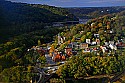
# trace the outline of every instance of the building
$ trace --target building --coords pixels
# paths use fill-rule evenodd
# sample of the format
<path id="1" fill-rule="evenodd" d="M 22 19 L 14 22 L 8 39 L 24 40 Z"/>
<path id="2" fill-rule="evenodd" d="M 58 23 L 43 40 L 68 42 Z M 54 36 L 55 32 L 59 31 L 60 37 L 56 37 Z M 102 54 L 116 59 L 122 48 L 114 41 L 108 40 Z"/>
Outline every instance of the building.
<path id="1" fill-rule="evenodd" d="M 116 43 L 113 41 L 109 41 L 109 44 L 114 45 Z"/>
<path id="2" fill-rule="evenodd" d="M 65 52 L 68 57 L 70 57 L 72 54 L 72 48 L 65 48 Z"/>
<path id="3" fill-rule="evenodd" d="M 100 45 L 100 39 L 96 39 L 96 44 L 99 45 Z"/>
<path id="4" fill-rule="evenodd" d="M 86 43 L 81 43 L 80 45 L 80 49 L 83 49 L 88 48 L 88 44 Z"/>
<path id="5" fill-rule="evenodd" d="M 96 38 L 99 38 L 99 34 L 94 34 L 95 39 Z"/>
<path id="6" fill-rule="evenodd" d="M 86 43 L 91 44 L 91 43 L 90 39 L 86 39 Z"/>

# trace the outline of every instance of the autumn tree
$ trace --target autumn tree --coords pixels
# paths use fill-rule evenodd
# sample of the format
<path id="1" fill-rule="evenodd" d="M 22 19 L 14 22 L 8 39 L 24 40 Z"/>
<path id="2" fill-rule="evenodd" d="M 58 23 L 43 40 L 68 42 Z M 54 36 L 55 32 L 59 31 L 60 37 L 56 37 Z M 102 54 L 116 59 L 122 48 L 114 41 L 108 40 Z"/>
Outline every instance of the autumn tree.
<path id="1" fill-rule="evenodd" d="M 86 35 L 83 35 L 80 40 L 82 41 L 80 42 L 85 42 L 86 40 Z"/>

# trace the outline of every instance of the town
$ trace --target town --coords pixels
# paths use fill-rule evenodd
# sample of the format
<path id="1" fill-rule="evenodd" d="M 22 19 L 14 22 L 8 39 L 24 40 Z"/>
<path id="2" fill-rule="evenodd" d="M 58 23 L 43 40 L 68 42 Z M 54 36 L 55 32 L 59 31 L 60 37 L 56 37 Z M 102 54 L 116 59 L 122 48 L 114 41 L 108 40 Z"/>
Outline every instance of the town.
<path id="1" fill-rule="evenodd" d="M 37 51 L 40 55 L 41 56 L 45 56 L 46 58 L 46 64 L 49 66 L 42 68 L 42 74 L 40 70 L 41 75 L 45 77 L 45 74 L 46 76 L 50 76 L 49 78 L 51 77 L 53 73 L 57 73 L 56 72 L 62 64 L 63 64 L 68 61 L 68 59 L 72 57 L 73 56 L 88 54 L 86 57 L 100 56 L 101 57 L 109 57 L 107 56 L 116 57 L 114 58 L 118 59 L 118 56 L 122 56 L 122 53 L 124 53 L 125 43 L 125 39 L 121 37 L 120 36 L 117 40 L 113 38 L 108 40 L 105 38 L 102 40 L 100 36 L 102 36 L 102 33 L 106 33 L 111 37 L 115 36 L 114 33 L 116 33 L 114 29 L 113 28 L 109 28 L 109 25 L 103 32 L 99 34 L 99 30 L 98 29 L 98 33 L 86 32 L 86 35 L 84 31 L 85 30 L 79 30 L 76 35 L 75 33 L 72 39 L 70 38 L 72 40 L 66 40 L 67 36 L 64 36 L 64 32 L 58 33 L 55 37 L 55 41 L 48 43 L 44 46 L 43 46 L 39 44 L 38 46 L 34 46 L 30 49 L 28 49 L 28 51 L 33 50 Z M 71 29 L 68 30 L 71 31 L 73 30 L 75 26 L 83 26 L 83 24 L 77 24 Z M 41 80 L 41 76 L 39 80 L 39 81 L 43 82 L 46 80 L 44 79 Z M 99 23 L 99 28 L 102 28 L 103 25 Z M 36 64 L 39 65 L 38 69 L 41 69 L 41 64 Z M 115 17 L 111 18 L 111 22 L 113 20 L 113 22 L 116 18 L 115 19 L 114 18 Z M 90 27 L 93 27 L 95 23 L 92 23 Z M 104 19 L 104 17 L 100 18 L 98 19 Z M 46 71 L 46 74 L 45 73 L 44 71 Z M 107 15 L 106 17 L 108 17 Z M 85 37 L 86 36 L 88 37 Z M 40 41 L 39 42 L 40 44 Z"/>
<path id="2" fill-rule="evenodd" d="M 125 81 L 125 10 L 124 1 L 119 0 L 114 0 L 113 2 L 109 0 L 102 1 L 100 0 L 93 1 L 87 0 L 76 1 L 74 0 L 37 0 L 38 1 L 32 0 L 0 0 L 0 61 L 0 83 L 124 83 Z"/>

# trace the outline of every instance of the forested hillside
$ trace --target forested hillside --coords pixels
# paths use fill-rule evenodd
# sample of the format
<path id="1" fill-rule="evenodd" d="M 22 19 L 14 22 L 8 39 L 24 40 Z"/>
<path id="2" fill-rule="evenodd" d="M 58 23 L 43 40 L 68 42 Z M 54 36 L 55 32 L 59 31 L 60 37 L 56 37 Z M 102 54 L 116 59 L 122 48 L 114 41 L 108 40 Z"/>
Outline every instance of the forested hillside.
<path id="1" fill-rule="evenodd" d="M 76 8 L 78 7 L 74 8 L 68 8 L 68 10 L 76 16 L 80 18 L 83 18 L 85 19 L 88 18 L 86 19 L 90 18 L 94 18 L 99 16 L 103 16 L 103 15 L 117 13 L 122 11 L 125 10 L 125 7 L 123 6 L 124 7 L 120 6 L 118 7 L 84 7 Z"/>
<path id="2" fill-rule="evenodd" d="M 119 10 L 120 7 L 115 8 L 111 8 L 112 12 L 102 14 L 98 13 L 98 12 L 102 11 L 100 7 L 95 10 L 90 8 L 84 10 L 74 9 L 70 11 L 74 13 L 74 15 L 70 13 L 69 13 L 67 9 L 63 8 L 59 8 L 51 6 L 45 5 L 36 4 L 14 3 L 8 1 L 0 0 L 0 82 L 4 82 L 8 83 L 12 82 L 17 83 L 28 83 L 35 78 L 38 78 L 36 73 L 32 73 L 37 71 L 35 69 L 37 61 L 41 64 L 41 67 L 45 66 L 46 60 L 45 56 L 41 55 L 38 50 L 35 50 L 35 47 L 40 46 L 48 47 L 46 43 L 51 42 L 52 42 L 51 48 L 56 49 L 58 48 L 59 51 L 63 51 L 66 46 L 70 43 L 72 42 L 85 43 L 85 40 L 88 38 L 93 41 L 97 41 L 93 34 L 99 34 L 100 44 L 100 45 L 104 45 L 105 41 L 109 41 L 113 40 L 116 41 L 120 39 L 124 39 L 125 33 L 125 11 L 121 11 L 125 8 L 124 7 Z M 83 57 L 79 56 L 82 50 L 77 50 L 79 54 L 79 55 L 71 58 L 68 63 L 64 64 L 64 66 L 60 67 L 56 73 L 61 77 L 61 76 L 64 78 L 68 76 L 71 77 L 77 78 L 81 76 L 95 75 L 106 74 L 110 74 L 119 71 L 124 70 L 117 67 L 124 67 L 124 55 L 123 57 L 119 57 L 119 61 L 121 61 L 122 62 L 117 62 L 116 58 L 111 56 L 111 58 L 105 56 L 103 56 L 107 58 L 96 58 L 96 55 L 93 59 L 90 54 L 84 56 L 91 57 L 87 59 Z M 60 28 L 58 27 L 51 27 L 52 23 L 55 22 L 69 21 L 74 20 L 78 20 L 75 16 L 81 17 L 94 18 L 95 19 L 93 19 L 85 24 L 82 24 L 74 25 L 70 27 L 65 26 Z M 56 34 L 60 34 L 63 38 L 64 35 L 65 39 L 65 40 L 62 44 L 58 45 L 57 42 L 58 42 Z M 103 62 L 107 61 L 105 62 L 111 61 L 111 66 L 107 63 L 105 63 Z M 105 12 L 111 11 L 111 10 L 104 8 Z M 101 53 L 103 52 L 99 51 L 100 56 L 98 57 L 102 57 Z M 95 61 L 100 61 L 100 64 L 97 62 L 95 65 Z M 119 64 L 114 67 L 115 63 Z M 48 28 L 44 28 L 45 26 L 49 26 Z M 90 64 L 87 64 L 90 59 Z M 51 41 L 55 39 L 54 43 Z M 106 64 L 105 68 L 103 68 L 103 67 Z M 113 14 L 109 14 L 109 13 L 115 13 Z M 101 67 L 98 66 L 101 65 L 103 66 Z M 111 69 L 106 69 L 109 67 Z M 93 17 L 97 17 L 99 18 L 95 18 Z M 118 13 L 114 12 L 120 12 Z M 102 68 L 102 70 L 99 69 Z M 85 68 L 83 67 L 86 66 Z M 95 69 L 94 71 L 92 70 Z"/>
<path id="3" fill-rule="evenodd" d="M 1 10 L 0 15 L 0 35 L 3 35 L 1 36 L 0 37 L 0 43 L 1 43 L 7 39 L 16 35 L 17 35 L 33 31 L 43 29 L 44 27 L 45 26 L 51 24 L 53 22 L 63 21 L 70 20 L 77 20 L 76 17 L 69 13 L 66 9 L 53 7 L 53 6 L 42 5 L 32 4 L 18 3 L 14 3 L 7 1 L 2 0 L 1 2 L 0 0 L 0 12 Z M 54 12 L 53 10 L 54 8 Z"/>
<path id="4" fill-rule="evenodd" d="M 91 76 L 102 75 L 108 75 L 115 74 L 119 72 L 124 71 L 125 67 L 125 58 L 124 60 L 125 54 L 125 49 L 121 47 L 117 46 L 117 48 L 116 50 L 112 49 L 110 52 L 109 46 L 104 43 L 107 42 L 111 41 L 115 42 L 122 41 L 122 43 L 124 43 L 125 31 L 125 11 L 123 11 L 121 12 L 112 14 L 108 14 L 101 17 L 96 18 L 91 20 L 85 24 L 79 24 L 75 26 L 73 26 L 68 30 L 67 30 L 64 32 L 59 33 L 62 39 L 63 38 L 65 37 L 65 40 L 63 40 L 63 43 L 59 43 L 58 45 L 58 36 L 56 40 L 55 38 L 55 43 L 53 43 L 51 48 L 54 49 L 58 49 L 60 53 L 61 52 L 62 52 L 68 48 L 69 50 L 69 48 L 73 51 L 69 51 L 70 53 L 71 58 L 68 58 L 64 65 L 61 65 L 56 72 L 60 78 L 65 78 L 63 79 L 72 78 L 76 78 L 77 82 L 78 82 L 79 79 Z M 90 39 L 91 42 L 96 41 L 96 39 L 98 39 L 100 40 L 100 44 L 96 45 L 90 44 L 87 46 L 80 46 L 81 45 L 85 45 L 86 41 L 86 39 Z M 99 46 L 106 47 L 107 51 L 103 52 Z M 106 80 L 102 80 L 98 83 L 101 83 L 103 81 L 106 83 L 108 83 L 108 81 Z M 91 83 L 93 82 L 91 78 L 91 82 L 87 82 L 87 81 L 84 83 Z M 73 54 L 74 51 L 77 52 L 77 55 Z M 94 36 L 94 34 L 98 34 L 100 36 Z M 100 81 L 97 78 L 95 83 L 97 83 L 97 81 L 97 80 Z M 79 46 L 77 49 L 78 44 Z M 96 49 L 96 51 L 93 50 Z M 84 80 L 86 79 L 81 79 Z M 76 47 L 75 45 L 76 43 Z M 114 43 L 113 45 L 115 45 Z M 68 57 L 68 54 L 67 55 Z"/>

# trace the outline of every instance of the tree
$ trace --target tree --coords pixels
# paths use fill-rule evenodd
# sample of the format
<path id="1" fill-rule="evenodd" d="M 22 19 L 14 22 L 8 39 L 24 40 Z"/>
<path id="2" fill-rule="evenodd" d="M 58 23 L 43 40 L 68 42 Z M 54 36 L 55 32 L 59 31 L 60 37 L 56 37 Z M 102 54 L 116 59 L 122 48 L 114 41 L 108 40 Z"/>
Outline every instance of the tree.
<path id="1" fill-rule="evenodd" d="M 2 80 L 0 80 L 2 82 L 19 82 L 17 83 L 22 82 L 30 82 L 31 78 L 31 72 L 26 72 L 28 70 L 26 68 L 19 66 L 15 66 L 17 67 L 12 67 L 8 69 L 4 69 L 0 74 L 3 76 L 1 77 L 0 78 L 2 78 Z M 25 71 L 25 74 L 24 72 Z"/>
<path id="2" fill-rule="evenodd" d="M 99 22 L 98 27 L 102 27 L 103 26 L 101 22 L 100 24 Z"/>
<path id="3" fill-rule="evenodd" d="M 104 34 L 104 30 L 100 29 L 98 32 L 99 35 L 103 35 Z"/>
<path id="4" fill-rule="evenodd" d="M 110 25 L 107 25 L 107 29 L 110 29 Z"/>
<path id="5" fill-rule="evenodd" d="M 92 33 L 91 32 L 87 32 L 86 37 L 90 39 L 92 38 Z"/>
<path id="6" fill-rule="evenodd" d="M 46 57 L 45 56 L 41 56 L 37 59 L 43 64 L 47 63 L 46 62 Z"/>
<path id="7" fill-rule="evenodd" d="M 86 35 L 83 35 L 80 40 L 81 42 L 85 42 L 86 40 Z"/>
<path id="8" fill-rule="evenodd" d="M 40 46 L 41 45 L 41 41 L 39 39 L 38 41 L 38 46 Z"/>

